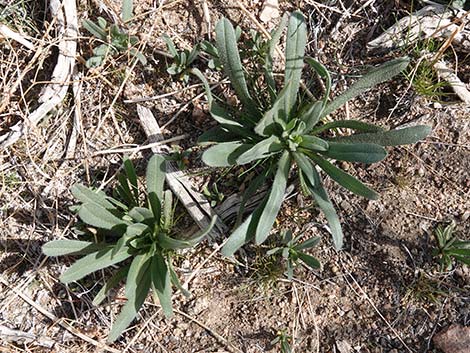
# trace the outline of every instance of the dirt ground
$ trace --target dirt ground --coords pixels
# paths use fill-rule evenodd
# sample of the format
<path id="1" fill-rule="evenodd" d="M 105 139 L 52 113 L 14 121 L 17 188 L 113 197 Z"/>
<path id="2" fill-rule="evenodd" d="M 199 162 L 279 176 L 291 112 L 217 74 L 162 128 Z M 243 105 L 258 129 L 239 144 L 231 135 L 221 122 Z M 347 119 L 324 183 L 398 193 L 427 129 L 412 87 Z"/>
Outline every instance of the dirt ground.
<path id="1" fill-rule="evenodd" d="M 165 73 L 168 60 L 160 53 L 167 50 L 160 35 L 167 33 L 179 48 L 189 48 L 204 39 L 214 38 L 214 24 L 224 15 L 245 30 L 257 28 L 253 20 L 240 8 L 240 4 L 258 20 L 263 0 L 223 1 L 182 0 L 166 1 L 134 0 L 136 18 L 127 26 L 130 33 L 138 35 L 148 64 L 132 66 L 126 54 L 91 70 L 84 65 L 95 45 L 84 27 L 79 28 L 77 70 L 82 75 L 79 96 L 70 89 L 62 105 L 25 133 L 16 143 L 0 151 L 0 352 L 280 352 L 280 345 L 270 343 L 281 330 L 288 334 L 293 352 L 439 352 L 431 338 L 453 323 L 470 326 L 470 269 L 458 263 L 443 273 L 431 253 L 436 244 L 432 235 L 438 224 L 456 221 L 456 236 L 470 241 L 470 109 L 448 91 L 439 99 L 418 94 L 413 84 L 402 75 L 357 98 L 333 114 L 332 119 L 357 119 L 390 128 L 411 124 L 432 125 L 432 135 L 413 146 L 390 148 L 386 160 L 369 166 L 342 162 L 342 167 L 380 192 L 380 200 L 372 201 L 357 197 L 325 178 L 326 187 L 341 217 L 346 243 L 344 251 L 336 252 L 324 227 L 325 220 L 309 199 L 296 192 L 285 202 L 276 223 L 278 229 L 287 228 L 306 237 L 321 236 L 323 241 L 310 252 L 323 264 L 320 270 L 297 267 L 293 281 L 288 281 L 274 260 L 262 255 L 266 247 L 245 246 L 233 262 L 215 251 L 222 240 L 206 241 L 177 260 L 177 272 L 184 281 L 198 265 L 211 256 L 190 283 L 191 299 L 178 294 L 174 301 L 175 315 L 167 320 L 150 295 L 139 316 L 115 344 L 106 344 L 107 333 L 125 299 L 121 290 L 97 308 L 91 302 L 108 272 L 93 275 L 71 285 L 60 284 L 58 277 L 73 261 L 73 257 L 49 258 L 43 255 L 40 247 L 51 239 L 76 238 L 72 229 L 77 217 L 68 208 L 75 203 L 69 188 L 77 182 L 95 186 L 112 183 L 122 161 L 122 154 L 100 152 L 114 147 L 148 143 L 137 116 L 137 104 L 150 108 L 168 138 L 184 135 L 176 144 L 189 151 L 186 170 L 199 188 L 218 180 L 218 173 L 202 168 L 199 148 L 193 148 L 199 135 L 214 123 L 206 111 L 201 86 L 181 90 L 188 85 Z M 411 11 L 411 1 L 397 0 L 347 1 L 280 0 L 280 13 L 301 9 L 308 21 L 309 34 L 308 55 L 319 59 L 333 74 L 333 96 L 345 90 L 366 67 L 403 55 L 417 56 L 413 48 L 378 54 L 367 50 L 366 44 Z M 28 113 L 38 105 L 37 97 L 49 79 L 57 54 L 53 32 L 43 35 L 51 22 L 46 1 L 0 1 L 1 21 L 38 43 L 44 43 L 39 54 L 11 41 L 1 41 L 2 100 L 18 81 L 7 108 L 0 112 L 0 134 L 6 134 L 15 123 L 28 120 Z M 120 0 L 94 1 L 77 0 L 79 21 L 103 16 L 109 21 L 120 13 Z M 462 79 L 468 79 L 469 53 L 447 52 Z M 219 185 L 226 198 L 241 188 L 244 181 L 229 177 Z M 75 116 L 79 117 L 81 126 L 72 155 L 68 155 Z M 144 170 L 150 151 L 132 153 L 140 171 Z M 280 20 L 276 18 L 262 25 L 271 30 Z M 205 70 L 202 59 L 194 64 Z M 16 335 L 7 335 L 5 329 L 15 330 Z M 200 83 L 191 77 L 189 86 Z M 155 97 L 136 103 L 141 97 Z"/>

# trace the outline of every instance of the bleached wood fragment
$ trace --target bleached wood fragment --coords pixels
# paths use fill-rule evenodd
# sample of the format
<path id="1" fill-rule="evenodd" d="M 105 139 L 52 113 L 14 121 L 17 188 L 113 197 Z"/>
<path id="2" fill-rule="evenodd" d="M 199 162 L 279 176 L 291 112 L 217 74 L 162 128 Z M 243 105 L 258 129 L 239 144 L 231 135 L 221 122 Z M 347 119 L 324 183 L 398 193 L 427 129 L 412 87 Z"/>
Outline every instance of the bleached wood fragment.
<path id="1" fill-rule="evenodd" d="M 167 169 L 166 180 L 169 187 L 185 207 L 190 215 L 202 230 L 209 225 L 210 221 L 216 214 L 205 197 L 194 189 L 190 180 L 184 173 L 179 170 L 175 163 L 171 161 L 167 163 Z M 161 141 L 163 137 L 159 126 L 151 111 L 147 108 L 141 105 L 137 105 L 137 110 L 141 125 L 148 137 L 150 143 Z M 219 238 L 227 232 L 228 228 L 219 216 L 218 219 L 209 237 L 213 239 Z M 160 145 L 152 148 L 153 152 L 159 154 L 165 154 L 166 150 Z"/>
<path id="2" fill-rule="evenodd" d="M 268 23 L 277 18 L 280 16 L 278 0 L 265 0 L 263 6 L 263 8 L 260 14 L 260 20 L 264 23 Z"/>
<path id="3" fill-rule="evenodd" d="M 0 325 L 0 341 L 14 343 L 23 345 L 24 344 L 33 344 L 44 347 L 51 348 L 54 346 L 55 342 L 50 339 L 42 337 L 37 337 L 36 335 L 26 332 L 18 330 L 11 329 L 3 325 Z"/>
<path id="4" fill-rule="evenodd" d="M 45 88 L 38 99 L 40 106 L 28 116 L 26 122 L 21 121 L 10 128 L 10 132 L 0 137 L 0 149 L 3 149 L 11 145 L 21 138 L 25 129 L 34 127 L 50 112 L 62 102 L 69 88 L 75 64 L 75 60 L 77 48 L 78 26 L 77 13 L 75 0 L 50 0 L 50 10 L 52 17 L 57 17 L 57 35 L 59 39 L 58 47 L 59 51 L 57 62 L 50 79 L 51 82 Z"/>
<path id="5" fill-rule="evenodd" d="M 409 16 L 404 17 L 378 37 L 367 44 L 368 49 L 373 50 L 390 50 L 412 44 L 421 39 L 434 38 L 444 40 L 450 37 L 457 31 L 457 33 L 453 39 L 452 44 L 460 47 L 465 50 L 470 50 L 470 27 L 468 23 L 470 20 L 470 14 L 462 10 L 457 10 L 441 4 L 432 4 L 415 12 Z M 466 23 L 463 29 L 459 29 L 462 21 Z"/>
<path id="6" fill-rule="evenodd" d="M 466 104 L 470 104 L 470 91 L 467 89 L 465 84 L 458 77 L 453 70 L 449 69 L 445 62 L 441 60 L 435 63 L 434 67 L 439 77 L 443 80 L 449 83 L 452 89 L 459 98 Z"/>
<path id="7" fill-rule="evenodd" d="M 4 38 L 8 38 L 13 40 L 21 44 L 27 48 L 28 49 L 33 50 L 34 48 L 34 44 L 22 35 L 12 30 L 4 24 L 0 24 L 0 35 L 4 37 Z"/>

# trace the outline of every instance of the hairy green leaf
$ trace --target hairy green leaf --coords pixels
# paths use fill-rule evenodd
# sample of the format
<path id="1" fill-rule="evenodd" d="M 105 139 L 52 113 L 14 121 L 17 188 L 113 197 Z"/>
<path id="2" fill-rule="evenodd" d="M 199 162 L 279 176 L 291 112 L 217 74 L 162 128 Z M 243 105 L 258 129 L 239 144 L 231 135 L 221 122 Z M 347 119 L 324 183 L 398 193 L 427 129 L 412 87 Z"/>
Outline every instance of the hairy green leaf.
<path id="1" fill-rule="evenodd" d="M 315 185 L 314 176 L 314 170 L 313 172 L 314 167 L 311 161 L 308 157 L 301 153 L 297 152 L 292 152 L 292 154 L 297 165 L 300 169 L 300 171 L 307 179 L 312 184 L 310 185 Z"/>
<path id="2" fill-rule="evenodd" d="M 244 144 L 240 141 L 233 141 L 231 142 L 220 143 L 211 147 L 204 152 L 202 156 L 202 160 L 206 165 L 216 167 L 224 167 L 232 165 L 236 163 L 236 159 L 244 152 L 251 148 L 253 145 Z"/>
<path id="3" fill-rule="evenodd" d="M 329 144 L 329 148 L 327 151 L 319 152 L 323 155 L 336 160 L 367 163 L 368 164 L 377 162 L 382 160 L 386 157 L 387 153 L 385 149 L 381 146 L 376 144 L 368 143 L 351 143 L 347 144 L 330 141 Z"/>
<path id="4" fill-rule="evenodd" d="M 210 223 L 207 228 L 201 231 L 194 236 L 186 239 L 179 239 L 173 238 L 169 236 L 162 232 L 158 233 L 158 244 L 164 249 L 170 249 L 172 250 L 188 248 L 192 247 L 199 243 L 212 229 L 216 221 L 216 217 L 213 217 Z"/>
<path id="5" fill-rule="evenodd" d="M 307 135 L 302 135 L 302 140 L 299 145 L 299 146 L 307 149 L 313 151 L 327 151 L 329 147 L 329 143 L 326 141 L 322 139 L 315 136 Z"/>
<path id="6" fill-rule="evenodd" d="M 408 127 L 404 128 L 386 131 L 371 133 L 364 133 L 334 138 L 333 141 L 344 143 L 372 143 L 383 146 L 395 146 L 415 143 L 427 137 L 432 131 L 431 127 L 423 125 L 419 125 L 417 126 Z"/>
<path id="7" fill-rule="evenodd" d="M 177 58 L 178 56 L 178 52 L 175 46 L 173 41 L 167 34 L 163 34 L 162 37 L 162 38 L 165 42 L 169 51 L 173 58 Z"/>
<path id="8" fill-rule="evenodd" d="M 331 102 L 326 107 L 322 114 L 322 117 L 326 116 L 340 107 L 353 98 L 354 98 L 378 84 L 387 81 L 401 72 L 408 66 L 410 59 L 405 57 L 392 60 L 387 62 L 378 67 L 371 70 L 354 83 L 348 90 L 337 97 Z"/>
<path id="9" fill-rule="evenodd" d="M 128 178 L 123 174 L 119 174 L 118 177 L 119 184 L 116 188 L 116 190 L 119 195 L 126 204 L 131 208 L 134 206 L 137 206 L 137 201 L 135 198 L 130 186 L 129 185 Z"/>
<path id="10" fill-rule="evenodd" d="M 133 0 L 122 0 L 122 8 L 121 17 L 124 22 L 126 22 L 132 18 L 133 16 Z"/>
<path id="11" fill-rule="evenodd" d="M 140 308 L 143 304 L 147 296 L 150 286 L 151 279 L 149 271 L 150 259 L 149 254 L 140 254 L 135 257 L 132 262 L 127 275 L 126 286 L 125 293 L 126 291 L 127 302 L 123 307 L 119 315 L 114 322 L 108 337 L 108 342 L 114 342 L 120 335 L 130 324 L 136 316 Z"/>
<path id="12" fill-rule="evenodd" d="M 103 249 L 109 246 L 108 244 L 74 240 L 55 240 L 47 243 L 42 246 L 42 250 L 45 255 L 50 256 L 77 255 L 84 255 L 92 253 Z"/>
<path id="13" fill-rule="evenodd" d="M 123 261 L 132 255 L 129 248 L 125 247 L 113 255 L 113 248 L 110 247 L 88 255 L 78 260 L 68 269 L 61 275 L 60 280 L 64 283 L 69 283 L 80 279 L 91 273 Z"/>
<path id="14" fill-rule="evenodd" d="M 236 41 L 236 37 L 234 29 L 232 25 L 228 19 L 224 18 L 217 23 L 215 30 L 216 34 L 216 44 L 220 59 L 222 63 L 225 74 L 229 77 L 230 81 L 245 109 L 255 114 L 255 116 L 260 116 L 256 109 L 256 105 L 252 99 L 248 90 L 242 66 Z"/>
<path id="15" fill-rule="evenodd" d="M 102 41 L 105 42 L 107 41 L 107 32 L 102 28 L 93 22 L 87 19 L 83 21 L 83 25 L 86 30 L 92 34 L 97 38 Z"/>
<path id="16" fill-rule="evenodd" d="M 138 207 L 133 207 L 128 213 L 128 214 L 134 221 L 138 222 L 143 223 L 148 220 L 150 220 L 154 218 L 154 214 L 148 208 Z"/>
<path id="17" fill-rule="evenodd" d="M 152 286 L 153 291 L 155 292 L 157 296 L 165 316 L 170 317 L 173 313 L 171 299 L 171 283 L 170 274 L 168 268 L 162 255 L 157 251 L 153 256 L 150 271 L 151 272 Z"/>
<path id="18" fill-rule="evenodd" d="M 208 144 L 219 143 L 225 142 L 232 141 L 239 139 L 239 135 L 230 131 L 226 128 L 222 126 L 218 125 L 218 126 L 206 131 L 201 135 L 199 136 L 198 140 L 198 144 L 203 145 L 203 146 Z"/>
<path id="19" fill-rule="evenodd" d="M 300 119 L 305 123 L 305 127 L 304 132 L 309 133 L 312 129 L 318 122 L 320 118 L 322 112 L 324 108 L 324 104 L 321 100 L 311 104 L 309 108 L 300 116 Z"/>
<path id="20" fill-rule="evenodd" d="M 265 58 L 265 66 L 264 64 L 266 81 L 269 89 L 273 94 L 270 99 L 274 100 L 275 98 L 274 94 L 276 91 L 276 87 L 273 75 L 273 58 L 276 47 L 280 40 L 282 33 L 286 26 L 288 21 L 288 17 L 286 13 L 281 19 L 279 26 L 272 32 L 271 37 L 268 43 L 268 51 Z"/>
<path id="21" fill-rule="evenodd" d="M 282 146 L 281 142 L 277 136 L 273 135 L 272 136 L 261 141 L 240 155 L 236 160 L 237 165 L 241 165 L 249 163 L 256 160 L 266 158 L 282 150 Z"/>
<path id="22" fill-rule="evenodd" d="M 269 196 L 261 214 L 257 226 L 255 236 L 255 240 L 257 244 L 263 243 L 269 234 L 269 233 L 276 218 L 282 203 L 287 185 L 291 162 L 289 152 L 285 151 L 279 160 L 278 164 L 278 168 L 276 172 Z"/>
<path id="23" fill-rule="evenodd" d="M 184 296 L 188 298 L 191 296 L 190 292 L 184 288 L 179 279 L 174 269 L 170 256 L 167 256 L 167 264 L 171 280 L 171 283 L 176 286 L 178 290 L 183 293 Z"/>
<path id="24" fill-rule="evenodd" d="M 312 237 L 301 243 L 295 246 L 294 249 L 299 251 L 302 250 L 314 247 L 315 246 L 320 242 L 321 238 L 319 237 Z"/>
<path id="25" fill-rule="evenodd" d="M 110 212 L 104 208 L 96 204 L 92 203 L 84 203 L 80 208 L 78 213 L 80 218 L 86 223 L 92 226 L 99 228 L 111 230 L 116 227 L 118 228 L 129 223 L 117 217 Z"/>
<path id="26" fill-rule="evenodd" d="M 340 250 L 343 246 L 343 234 L 340 222 L 334 206 L 330 200 L 323 186 L 322 181 L 317 171 L 314 168 L 314 179 L 315 183 L 314 185 L 310 185 L 307 183 L 309 190 L 312 194 L 316 202 L 325 215 L 326 219 L 327 219 L 332 236 L 334 245 L 336 250 Z"/>
<path id="27" fill-rule="evenodd" d="M 164 157 L 160 155 L 153 155 L 150 159 L 147 166 L 146 172 L 147 194 L 154 193 L 160 201 L 163 196 L 163 191 L 165 179 L 166 167 L 166 161 Z"/>
<path id="28" fill-rule="evenodd" d="M 106 297 L 107 294 L 110 290 L 118 285 L 120 281 L 126 277 L 130 266 L 124 266 L 115 272 L 113 275 L 105 284 L 96 295 L 94 298 L 92 303 L 96 306 L 102 303 L 102 302 Z"/>
<path id="29" fill-rule="evenodd" d="M 317 259 L 312 256 L 309 255 L 302 252 L 299 252 L 298 255 L 301 260 L 307 265 L 313 269 L 317 269 L 321 267 L 320 263 Z"/>
<path id="30" fill-rule="evenodd" d="M 306 57 L 305 59 L 308 64 L 316 71 L 318 75 L 326 80 L 325 87 L 325 95 L 323 101 L 323 105 L 326 105 L 330 94 L 331 86 L 331 77 L 328 71 L 325 67 L 325 66 L 316 60 L 310 57 Z"/>
<path id="31" fill-rule="evenodd" d="M 126 228 L 126 234 L 128 237 L 128 239 L 139 236 L 141 236 L 145 233 L 149 231 L 150 231 L 150 227 L 148 225 L 141 223 L 133 223 Z M 123 239 L 124 237 L 120 238 Z"/>
<path id="32" fill-rule="evenodd" d="M 289 91 L 292 84 L 289 81 L 284 88 L 279 94 L 276 100 L 273 105 L 263 116 L 254 129 L 257 134 L 261 136 L 268 136 L 272 135 L 273 131 L 273 125 L 280 120 L 285 121 L 287 120 L 287 115 L 285 109 L 285 102 L 288 97 Z"/>
<path id="33" fill-rule="evenodd" d="M 76 184 L 72 186 L 71 191 L 74 197 L 83 203 L 94 203 L 107 209 L 115 209 L 114 205 L 107 200 L 106 194 L 102 191 L 98 190 L 94 191 L 88 188 L 81 184 Z"/>
<path id="34" fill-rule="evenodd" d="M 312 130 L 311 134 L 319 134 L 319 133 L 330 129 L 339 128 L 347 128 L 359 131 L 366 132 L 377 132 L 384 131 L 384 129 L 378 126 L 371 124 L 355 120 L 339 120 L 324 124 Z"/>
<path id="35" fill-rule="evenodd" d="M 173 196 L 170 190 L 165 190 L 164 193 L 163 213 L 163 217 L 164 229 L 168 230 L 172 227 L 173 223 Z"/>
<path id="36" fill-rule="evenodd" d="M 284 83 L 286 87 L 289 82 L 291 82 L 285 101 L 285 114 L 290 118 L 291 113 L 296 101 L 298 92 L 300 85 L 301 74 L 303 69 L 305 48 L 307 41 L 307 30 L 305 20 L 303 14 L 299 11 L 295 11 L 290 15 L 286 41 L 286 51 L 285 56 L 286 60 L 285 75 Z"/>
<path id="37" fill-rule="evenodd" d="M 125 157 L 124 160 L 123 164 L 127 179 L 130 184 L 131 191 L 133 194 L 136 206 L 137 204 L 138 206 L 139 194 L 138 188 L 137 175 L 134 166 L 132 162 L 129 158 Z"/>
<path id="38" fill-rule="evenodd" d="M 378 194 L 376 192 L 365 185 L 360 181 L 351 175 L 343 171 L 332 164 L 325 159 L 320 156 L 313 154 L 309 154 L 310 158 L 324 170 L 330 177 L 341 185 L 357 195 L 365 197 L 369 199 L 375 200 L 378 198 Z"/>

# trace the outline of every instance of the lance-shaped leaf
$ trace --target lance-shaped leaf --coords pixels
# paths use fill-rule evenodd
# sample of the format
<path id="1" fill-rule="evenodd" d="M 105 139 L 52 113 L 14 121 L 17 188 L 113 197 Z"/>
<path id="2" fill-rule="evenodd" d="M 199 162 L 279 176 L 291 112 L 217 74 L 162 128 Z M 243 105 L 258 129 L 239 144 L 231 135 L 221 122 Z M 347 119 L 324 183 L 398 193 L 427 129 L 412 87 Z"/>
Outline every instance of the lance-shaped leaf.
<path id="1" fill-rule="evenodd" d="M 236 140 L 240 138 L 240 136 L 245 138 L 257 136 L 251 131 L 251 127 L 255 124 L 249 119 L 244 119 L 244 125 L 234 120 L 230 112 L 216 103 L 213 97 L 207 80 L 203 74 L 196 68 L 194 68 L 190 71 L 202 81 L 207 96 L 210 114 L 215 120 L 221 124 L 223 129 L 224 129 L 235 136 L 232 138 L 221 139 L 220 135 L 215 142 L 226 142 Z M 208 142 L 205 140 L 207 136 L 201 137 L 200 138 L 199 142 Z M 213 138 L 213 134 L 209 134 L 209 137 Z"/>
<path id="2" fill-rule="evenodd" d="M 129 248 L 125 247 L 113 255 L 113 248 L 110 247 L 88 255 L 78 260 L 68 269 L 63 273 L 60 279 L 63 283 L 69 283 L 80 279 L 89 274 L 115 264 L 123 261 L 132 255 Z"/>
<path id="3" fill-rule="evenodd" d="M 123 164 L 127 179 L 130 184 L 131 191 L 133 194 L 136 206 L 138 204 L 139 196 L 137 177 L 137 175 L 134 166 L 132 162 L 127 156 L 124 160 Z"/>
<path id="4" fill-rule="evenodd" d="M 202 160 L 206 165 L 216 167 L 224 167 L 232 165 L 236 163 L 236 159 L 244 152 L 254 146 L 252 145 L 244 144 L 240 141 L 234 141 L 232 142 L 220 143 L 211 147 L 204 152 L 202 156 Z"/>
<path id="5" fill-rule="evenodd" d="M 323 101 L 323 105 L 326 105 L 328 100 L 331 88 L 331 77 L 328 71 L 325 67 L 325 66 L 316 60 L 310 57 L 306 57 L 308 58 L 305 58 L 306 62 L 316 71 L 319 76 L 325 79 L 325 95 Z"/>
<path id="6" fill-rule="evenodd" d="M 130 324 L 136 316 L 140 308 L 143 304 L 150 288 L 151 278 L 150 274 L 148 270 L 150 265 L 150 256 L 147 254 L 140 254 L 135 257 L 132 262 L 127 275 L 126 286 L 126 293 L 127 301 L 113 325 L 108 337 L 108 342 L 114 342 L 119 336 Z"/>
<path id="7" fill-rule="evenodd" d="M 242 199 L 239 206 L 237 219 L 236 224 L 240 224 L 245 210 L 245 206 L 247 202 L 258 190 L 264 183 L 269 176 L 273 173 L 274 165 L 272 164 L 267 167 L 261 172 L 252 180 L 248 184 L 248 186 L 244 192 Z"/>
<path id="8" fill-rule="evenodd" d="M 129 184 L 128 180 L 126 176 L 122 174 L 121 173 L 118 177 L 119 184 L 116 188 L 116 191 L 125 203 L 131 208 L 134 206 L 137 206 L 137 200 L 136 200 Z"/>
<path id="9" fill-rule="evenodd" d="M 257 244 L 263 243 L 269 234 L 269 233 L 278 214 L 280 208 L 283 201 L 289 175 L 290 167 L 291 162 L 289 152 L 285 150 L 278 162 L 278 168 L 276 172 L 269 196 L 259 219 L 256 230 L 255 236 L 255 240 Z"/>
<path id="10" fill-rule="evenodd" d="M 220 59 L 222 63 L 225 74 L 229 77 L 230 81 L 245 109 L 255 114 L 255 116 L 260 116 L 256 109 L 256 106 L 249 93 L 244 75 L 242 66 L 236 41 L 236 37 L 234 29 L 232 25 L 228 19 L 224 18 L 217 23 L 215 31 L 216 33 L 216 44 Z"/>
<path id="11" fill-rule="evenodd" d="M 127 240 L 131 238 L 141 236 L 145 233 L 150 231 L 150 227 L 148 225 L 140 223 L 133 223 L 126 228 L 126 234 L 128 239 Z M 123 236 L 120 240 L 124 238 Z"/>
<path id="12" fill-rule="evenodd" d="M 153 256 L 150 270 L 151 278 L 152 289 L 157 296 L 165 316 L 170 317 L 173 313 L 171 299 L 171 283 L 170 274 L 167 266 L 163 257 L 160 252 L 157 251 Z"/>
<path id="13" fill-rule="evenodd" d="M 263 136 L 268 136 L 272 135 L 273 131 L 273 125 L 280 120 L 286 121 L 287 115 L 285 108 L 285 102 L 288 97 L 289 91 L 292 84 L 290 80 L 279 94 L 276 100 L 271 108 L 264 114 L 262 118 L 255 127 L 254 130 L 258 135 Z"/>
<path id="14" fill-rule="evenodd" d="M 162 200 L 165 179 L 166 167 L 166 162 L 164 157 L 160 155 L 153 155 L 150 159 L 147 166 L 146 172 L 147 194 L 154 193 L 158 199 Z"/>
<path id="15" fill-rule="evenodd" d="M 83 27 L 97 38 L 102 41 L 105 42 L 107 41 L 107 33 L 104 29 L 93 22 L 87 19 L 83 21 Z"/>
<path id="16" fill-rule="evenodd" d="M 365 197 L 369 199 L 375 200 L 378 198 L 378 194 L 373 190 L 368 187 L 351 175 L 343 171 L 332 164 L 325 159 L 320 156 L 314 154 L 310 154 L 309 157 L 334 180 L 344 187 L 357 195 Z"/>
<path id="17" fill-rule="evenodd" d="M 134 221 L 138 222 L 143 223 L 148 220 L 152 220 L 154 217 L 154 213 L 153 215 L 152 211 L 147 208 L 141 207 L 133 207 L 128 213 L 128 214 Z"/>
<path id="18" fill-rule="evenodd" d="M 275 98 L 276 87 L 275 82 L 273 75 L 273 58 L 276 47 L 280 40 L 282 33 L 288 22 L 288 17 L 286 13 L 281 19 L 279 26 L 272 32 L 271 37 L 268 43 L 268 51 L 265 58 L 265 65 L 264 65 L 266 81 L 269 90 L 271 94 L 271 99 L 274 100 Z"/>
<path id="19" fill-rule="evenodd" d="M 286 41 L 286 50 L 285 57 L 286 61 L 285 74 L 285 78 L 284 83 L 286 87 L 289 82 L 291 82 L 285 103 L 285 111 L 287 116 L 290 117 L 291 111 L 295 104 L 300 84 L 301 75 L 304 62 L 303 60 L 307 41 L 307 30 L 304 17 L 300 11 L 295 11 L 290 15 Z"/>
<path id="20" fill-rule="evenodd" d="M 431 127 L 423 125 L 419 125 L 417 126 L 408 127 L 404 128 L 386 131 L 371 133 L 364 133 L 334 138 L 333 141 L 344 143 L 372 143 L 383 146 L 395 146 L 415 143 L 427 137 L 432 131 Z"/>
<path id="21" fill-rule="evenodd" d="M 294 249 L 299 251 L 302 250 L 314 247 L 315 246 L 320 242 L 321 238 L 319 237 L 312 237 L 301 243 L 295 246 Z"/>
<path id="22" fill-rule="evenodd" d="M 256 160 L 266 158 L 282 150 L 282 146 L 281 142 L 277 136 L 273 135 L 272 136 L 261 141 L 239 156 L 236 160 L 237 164 L 240 165 L 246 164 Z"/>
<path id="23" fill-rule="evenodd" d="M 315 185 L 314 176 L 314 166 L 313 166 L 311 161 L 308 157 L 301 153 L 297 152 L 292 152 L 292 154 L 297 165 L 300 169 L 301 172 L 309 181 L 311 185 Z"/>
<path id="24" fill-rule="evenodd" d="M 163 212 L 163 225 L 164 229 L 168 230 L 172 228 L 173 222 L 173 196 L 171 191 L 167 189 L 164 193 Z"/>
<path id="25" fill-rule="evenodd" d="M 253 238 L 255 230 L 262 212 L 267 200 L 268 196 L 267 195 L 253 213 L 248 216 L 243 223 L 236 228 L 230 236 L 225 244 L 222 249 L 222 254 L 226 256 L 231 256 L 242 246 Z"/>
<path id="26" fill-rule="evenodd" d="M 299 252 L 298 255 L 301 260 L 307 265 L 313 269 L 317 269 L 321 267 L 320 263 L 317 259 L 310 255 L 306 254 L 302 252 Z"/>
<path id="27" fill-rule="evenodd" d="M 167 264 L 171 280 L 171 283 L 176 286 L 178 290 L 183 293 L 184 296 L 189 298 L 191 295 L 189 291 L 184 288 L 179 279 L 176 273 L 172 264 L 171 257 L 167 255 Z"/>
<path id="28" fill-rule="evenodd" d="M 163 34 L 162 37 L 162 38 L 165 42 L 167 46 L 168 50 L 172 56 L 174 58 L 178 57 L 178 52 L 172 40 L 167 34 Z"/>
<path id="29" fill-rule="evenodd" d="M 96 252 L 110 246 L 108 244 L 74 240 L 55 240 L 47 243 L 42 246 L 42 250 L 45 255 L 50 256 L 77 255 L 84 255 Z"/>
<path id="30" fill-rule="evenodd" d="M 126 277 L 130 266 L 124 266 L 114 273 L 113 275 L 105 284 L 96 295 L 94 298 L 92 303 L 96 306 L 102 303 L 102 302 L 106 297 L 107 293 L 113 288 L 117 286 L 120 282 L 120 281 Z"/>
<path id="31" fill-rule="evenodd" d="M 80 208 L 79 213 L 79 217 L 86 223 L 92 226 L 99 228 L 110 230 L 114 228 L 119 228 L 129 223 L 117 217 L 106 209 L 96 204 L 92 203 L 84 203 Z"/>
<path id="32" fill-rule="evenodd" d="M 133 14 L 133 0 L 123 0 L 122 2 L 122 6 L 121 17 L 124 22 L 126 22 L 132 18 Z"/>
<path id="33" fill-rule="evenodd" d="M 203 230 L 194 236 L 190 238 L 186 239 L 179 239 L 173 238 L 169 236 L 162 232 L 157 235 L 158 241 L 158 245 L 164 249 L 168 249 L 172 250 L 188 248 L 192 247 L 199 243 L 212 229 L 215 223 L 217 218 L 213 217 L 209 225 Z"/>
<path id="34" fill-rule="evenodd" d="M 375 125 L 355 120 L 339 120 L 335 121 L 321 125 L 321 126 L 317 127 L 310 132 L 313 134 L 318 134 L 324 131 L 335 128 L 346 128 L 364 132 L 377 132 L 384 131 L 383 128 Z"/>
<path id="35" fill-rule="evenodd" d="M 300 119 L 305 123 L 305 127 L 304 132 L 305 132 L 309 133 L 318 122 L 320 118 L 322 112 L 324 108 L 324 104 L 321 100 L 316 102 L 312 103 L 308 109 L 301 115 Z"/>
<path id="36" fill-rule="evenodd" d="M 359 95 L 380 83 L 387 81 L 404 70 L 408 65 L 411 59 L 405 57 L 392 60 L 387 62 L 378 67 L 371 70 L 354 83 L 348 90 L 336 98 L 328 104 L 322 113 L 322 117 L 326 116 L 340 107 L 353 98 Z"/>
<path id="37" fill-rule="evenodd" d="M 329 143 L 326 141 L 322 139 L 315 136 L 307 135 L 302 135 L 302 140 L 299 145 L 299 146 L 307 149 L 313 151 L 327 151 L 329 147 Z"/>
<path id="38" fill-rule="evenodd" d="M 334 245 L 336 250 L 340 250 L 343 246 L 343 234 L 340 222 L 334 206 L 330 200 L 324 188 L 323 189 L 322 181 L 317 171 L 314 168 L 314 178 L 315 184 L 311 185 L 307 181 L 308 190 L 310 191 L 319 207 L 323 212 L 328 222 L 329 226 L 332 236 Z"/>
<path id="39" fill-rule="evenodd" d="M 108 201 L 105 193 L 101 190 L 93 191 L 81 184 L 76 184 L 72 186 L 71 191 L 74 197 L 83 203 L 94 203 L 103 207 L 107 209 L 115 209 L 115 207 L 112 203 Z"/>
<path id="40" fill-rule="evenodd" d="M 236 128 L 243 129 L 243 125 L 233 119 L 228 111 L 214 101 L 212 101 L 210 108 L 210 112 L 212 117 L 219 123 L 227 128 L 231 128 L 234 129 Z"/>
<path id="41" fill-rule="evenodd" d="M 239 135 L 231 131 L 225 127 L 219 125 L 211 129 L 206 131 L 201 135 L 199 136 L 198 140 L 198 144 L 202 145 L 206 145 L 215 143 L 219 143 L 238 140 L 240 138 Z"/>
<path id="42" fill-rule="evenodd" d="M 387 153 L 385 149 L 381 146 L 376 144 L 370 143 L 352 143 L 348 144 L 329 141 L 329 147 L 327 151 L 319 152 L 323 155 L 336 160 L 355 162 L 367 163 L 368 164 L 377 162 L 382 160 L 386 157 Z"/>

